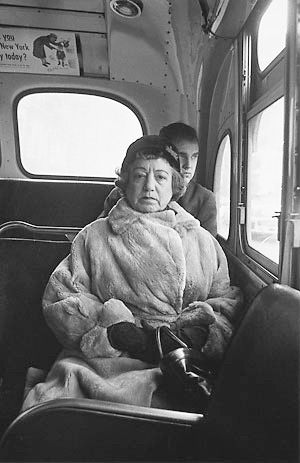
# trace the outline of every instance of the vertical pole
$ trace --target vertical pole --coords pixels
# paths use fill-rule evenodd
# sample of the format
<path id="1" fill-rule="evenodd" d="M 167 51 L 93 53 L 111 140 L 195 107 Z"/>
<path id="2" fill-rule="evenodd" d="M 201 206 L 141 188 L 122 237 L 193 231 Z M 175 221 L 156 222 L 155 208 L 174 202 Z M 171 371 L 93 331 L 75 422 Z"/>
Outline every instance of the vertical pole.
<path id="1" fill-rule="evenodd" d="M 299 235 L 300 231 L 300 151 L 300 0 L 288 0 L 288 28 L 286 50 L 286 76 L 285 117 L 285 136 L 283 172 L 283 176 L 287 181 L 282 193 L 282 217 L 280 225 L 282 242 L 280 260 L 279 264 L 280 270 L 280 282 L 300 289 L 300 239 Z"/>

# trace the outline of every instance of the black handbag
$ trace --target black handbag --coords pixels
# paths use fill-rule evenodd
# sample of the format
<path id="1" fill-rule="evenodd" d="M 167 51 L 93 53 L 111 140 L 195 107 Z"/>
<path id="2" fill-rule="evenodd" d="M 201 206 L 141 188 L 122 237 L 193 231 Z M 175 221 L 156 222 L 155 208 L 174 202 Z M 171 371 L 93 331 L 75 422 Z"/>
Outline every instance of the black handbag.
<path id="1" fill-rule="evenodd" d="M 208 400 L 211 394 L 213 383 L 213 377 L 202 354 L 197 350 L 190 347 L 178 337 L 166 326 L 161 326 L 156 329 L 156 341 L 160 359 L 159 365 L 164 377 L 164 382 L 169 395 L 178 408 L 182 410 L 197 412 L 204 412 L 207 406 Z M 178 343 L 178 347 L 164 355 L 162 345 L 162 337 L 168 336 Z"/>

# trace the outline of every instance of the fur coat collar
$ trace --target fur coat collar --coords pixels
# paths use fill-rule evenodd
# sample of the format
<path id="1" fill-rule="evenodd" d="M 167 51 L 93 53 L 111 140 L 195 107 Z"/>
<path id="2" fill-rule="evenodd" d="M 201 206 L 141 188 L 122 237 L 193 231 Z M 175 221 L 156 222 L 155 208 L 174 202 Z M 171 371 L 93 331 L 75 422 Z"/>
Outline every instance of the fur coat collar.
<path id="1" fill-rule="evenodd" d="M 131 208 L 125 198 L 121 198 L 115 207 L 113 207 L 108 216 L 108 220 L 115 234 L 121 234 L 127 231 L 134 223 L 139 222 L 147 225 L 149 222 L 156 223 L 159 225 L 166 226 L 172 228 L 178 232 L 180 236 L 184 236 L 184 230 L 188 230 L 194 228 L 200 228 L 200 223 L 194 217 L 183 209 L 179 204 L 174 201 L 170 202 L 166 210 L 153 213 L 142 213 Z"/>

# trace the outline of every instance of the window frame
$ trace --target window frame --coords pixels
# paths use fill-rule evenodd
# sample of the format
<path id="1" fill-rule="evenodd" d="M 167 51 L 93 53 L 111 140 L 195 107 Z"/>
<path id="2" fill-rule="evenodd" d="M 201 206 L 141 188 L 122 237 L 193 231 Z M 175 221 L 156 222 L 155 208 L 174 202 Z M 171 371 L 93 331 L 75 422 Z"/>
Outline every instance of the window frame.
<path id="1" fill-rule="evenodd" d="M 245 203 L 245 223 L 241 225 L 242 231 L 242 235 L 243 249 L 247 256 L 251 258 L 251 264 L 249 260 L 250 265 L 255 269 L 256 267 L 256 263 L 258 263 L 264 268 L 268 270 L 273 276 L 278 276 L 279 264 L 275 262 L 259 251 L 250 245 L 248 240 L 247 223 L 247 206 L 248 186 L 247 184 L 249 179 L 248 176 L 248 139 L 247 142 L 247 146 L 244 154 L 245 158 L 244 162 L 246 167 L 244 173 L 243 184 L 245 188 L 244 205 Z M 261 101 L 253 108 L 248 112 L 246 120 L 246 129 L 248 134 L 249 121 L 253 118 L 261 114 L 273 104 L 281 98 L 282 98 L 282 95 L 270 102 L 269 98 L 265 98 Z"/>
<path id="2" fill-rule="evenodd" d="M 15 138 L 16 160 L 18 167 L 24 176 L 29 179 L 54 180 L 66 181 L 89 182 L 106 183 L 113 184 L 116 178 L 116 177 L 83 176 L 65 175 L 41 174 L 35 174 L 26 170 L 22 163 L 21 156 L 19 133 L 19 127 L 17 113 L 19 101 L 28 95 L 43 93 L 62 93 L 98 96 L 112 100 L 124 105 L 135 114 L 141 126 L 142 134 L 143 136 L 146 132 L 146 124 L 141 114 L 135 106 L 125 99 L 109 92 L 100 92 L 87 89 L 52 87 L 39 87 L 41 88 L 27 89 L 26 91 L 20 92 L 14 100 L 13 105 L 13 121 Z"/>
<path id="3" fill-rule="evenodd" d="M 240 229 L 239 240 L 237 244 L 237 253 L 239 258 L 258 275 L 265 280 L 272 281 L 278 281 L 280 265 L 249 245 L 247 235 L 246 212 L 247 204 L 248 152 L 248 121 L 270 106 L 282 97 L 285 99 L 285 91 L 284 74 L 285 68 L 286 46 L 265 69 L 261 70 L 258 64 L 257 49 L 257 37 L 260 21 L 272 0 L 270 0 L 266 5 L 262 2 L 254 9 L 247 22 L 242 32 L 239 44 L 241 52 L 240 55 L 240 69 L 243 77 L 241 81 L 240 106 L 240 119 L 242 123 L 241 137 L 242 141 L 241 146 L 242 152 L 241 163 L 239 203 L 243 212 L 240 215 Z M 280 249 L 283 243 L 279 243 Z M 282 179 L 284 176 L 284 172 L 282 172 Z M 285 154 L 283 149 L 283 159 Z"/>

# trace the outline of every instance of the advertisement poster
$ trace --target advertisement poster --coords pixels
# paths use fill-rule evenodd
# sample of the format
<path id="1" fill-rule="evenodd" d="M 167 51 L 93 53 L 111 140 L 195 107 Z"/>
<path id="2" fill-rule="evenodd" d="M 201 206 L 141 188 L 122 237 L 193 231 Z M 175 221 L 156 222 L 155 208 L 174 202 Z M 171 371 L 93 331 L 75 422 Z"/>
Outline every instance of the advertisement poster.
<path id="1" fill-rule="evenodd" d="M 71 32 L 48 30 L 13 28 L 0 28 L 0 72 L 11 72 L 49 74 L 79 75 L 79 65 L 76 45 L 75 34 Z"/>

